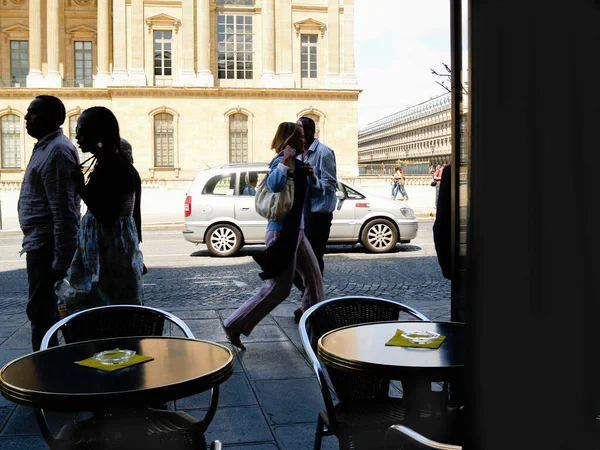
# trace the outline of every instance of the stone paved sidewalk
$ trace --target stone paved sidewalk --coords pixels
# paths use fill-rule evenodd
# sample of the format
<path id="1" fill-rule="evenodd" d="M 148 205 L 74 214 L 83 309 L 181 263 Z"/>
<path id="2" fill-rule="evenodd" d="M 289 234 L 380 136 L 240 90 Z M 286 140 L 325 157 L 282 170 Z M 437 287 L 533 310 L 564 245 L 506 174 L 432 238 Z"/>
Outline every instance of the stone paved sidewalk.
<path id="1" fill-rule="evenodd" d="M 216 415 L 207 433 L 207 440 L 220 439 L 225 447 L 248 450 L 271 449 L 299 450 L 312 448 L 317 412 L 324 406 L 315 376 L 305 357 L 300 340 L 297 325 L 293 322 L 292 313 L 296 306 L 296 302 L 286 301 L 274 310 L 254 331 L 250 337 L 243 338 L 248 350 L 241 352 L 229 345 L 235 356 L 235 368 L 233 376 L 221 386 L 219 405 Z M 0 446 L 1 450 L 16 449 L 42 449 L 46 446 L 39 434 L 32 409 L 15 405 L 0 397 Z M 171 310 L 187 323 L 197 338 L 227 343 L 221 323 L 233 310 L 227 309 L 172 309 Z M 0 330 L 0 365 L 29 352 L 30 339 L 28 322 L 22 313 L 5 316 Z M 204 413 L 208 400 L 208 394 L 204 393 L 175 402 L 175 407 L 200 418 Z M 448 305 L 438 305 L 420 308 L 433 319 L 448 320 Z M 337 440 L 333 437 L 325 437 L 324 450 L 337 448 Z M 69 422 L 70 416 L 51 414 L 56 423 Z M 393 385 L 392 394 L 401 392 Z"/>

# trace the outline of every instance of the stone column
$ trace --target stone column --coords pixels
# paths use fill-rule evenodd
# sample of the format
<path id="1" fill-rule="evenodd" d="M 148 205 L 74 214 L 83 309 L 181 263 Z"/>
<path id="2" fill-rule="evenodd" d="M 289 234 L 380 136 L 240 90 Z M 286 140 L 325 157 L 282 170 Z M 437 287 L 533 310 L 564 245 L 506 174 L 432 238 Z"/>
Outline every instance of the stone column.
<path id="1" fill-rule="evenodd" d="M 274 0 L 263 0 L 262 5 L 262 54 L 263 66 L 261 80 L 261 85 L 268 87 L 277 87 L 276 79 L 274 71 L 275 38 L 274 33 L 275 26 L 274 21 Z"/>
<path id="2" fill-rule="evenodd" d="M 146 25 L 144 19 L 144 0 L 131 0 L 131 50 L 132 54 L 131 63 L 131 69 L 129 72 L 129 84 L 135 86 L 146 86 L 147 82 L 144 67 L 144 42 L 146 29 Z"/>
<path id="3" fill-rule="evenodd" d="M 281 0 L 280 5 L 280 19 L 279 23 L 280 27 L 279 39 L 280 49 L 280 60 L 279 87 L 294 88 L 295 84 L 292 68 L 293 46 L 292 7 L 292 0 Z"/>
<path id="4" fill-rule="evenodd" d="M 210 7 L 209 0 L 197 0 L 197 39 L 198 43 L 197 48 L 197 85 L 205 87 L 214 87 L 214 77 L 211 71 L 210 64 L 210 38 L 211 34 L 210 21 Z"/>
<path id="5" fill-rule="evenodd" d="M 47 72 L 44 85 L 47 87 L 62 87 L 62 78 L 59 71 L 59 0 L 47 0 Z"/>
<path id="6" fill-rule="evenodd" d="M 118 86 L 126 85 L 128 82 L 127 65 L 126 40 L 126 0 L 113 0 L 113 68 L 111 85 Z"/>
<path id="7" fill-rule="evenodd" d="M 196 84 L 196 75 L 194 65 L 194 34 L 194 0 L 182 0 L 182 39 L 183 43 L 182 56 L 182 64 L 179 79 L 179 84 L 182 86 Z"/>
<path id="8" fill-rule="evenodd" d="M 109 66 L 109 5 L 108 0 L 98 0 L 97 17 L 97 61 L 98 70 L 95 81 L 95 87 L 105 88 L 112 79 L 108 70 Z"/>
<path id="9" fill-rule="evenodd" d="M 29 73 L 27 77 L 27 87 L 41 87 L 43 84 L 43 77 L 41 69 L 41 0 L 29 0 Z"/>
<path id="10" fill-rule="evenodd" d="M 339 0 L 328 0 L 328 20 L 327 43 L 328 41 L 326 84 L 334 84 L 339 83 L 340 79 L 340 63 L 339 65 L 340 56 L 339 23 L 340 25 L 339 10 Z"/>
<path id="11" fill-rule="evenodd" d="M 344 4 L 343 27 L 344 44 L 343 59 L 343 82 L 347 84 L 357 84 L 357 80 L 355 70 L 355 39 L 354 24 L 355 20 L 354 9 L 354 0 L 345 0 Z"/>

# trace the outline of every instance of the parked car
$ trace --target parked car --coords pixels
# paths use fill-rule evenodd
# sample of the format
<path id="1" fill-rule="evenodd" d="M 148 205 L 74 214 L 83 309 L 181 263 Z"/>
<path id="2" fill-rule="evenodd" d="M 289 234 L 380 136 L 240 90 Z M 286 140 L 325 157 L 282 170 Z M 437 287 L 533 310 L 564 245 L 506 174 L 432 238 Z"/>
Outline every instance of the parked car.
<path id="1" fill-rule="evenodd" d="M 216 256 L 232 256 L 245 244 L 263 244 L 267 221 L 255 211 L 253 185 L 259 185 L 269 171 L 267 163 L 239 163 L 218 166 L 199 172 L 187 194 L 185 202 L 185 229 L 183 233 L 185 240 L 196 243 L 205 243 L 210 253 Z M 403 203 L 365 192 L 342 179 L 338 179 L 336 196 L 338 200 L 334 211 L 329 243 L 361 243 L 368 251 L 381 253 L 391 251 L 398 242 L 407 243 L 416 237 L 418 226 L 413 210 Z"/>

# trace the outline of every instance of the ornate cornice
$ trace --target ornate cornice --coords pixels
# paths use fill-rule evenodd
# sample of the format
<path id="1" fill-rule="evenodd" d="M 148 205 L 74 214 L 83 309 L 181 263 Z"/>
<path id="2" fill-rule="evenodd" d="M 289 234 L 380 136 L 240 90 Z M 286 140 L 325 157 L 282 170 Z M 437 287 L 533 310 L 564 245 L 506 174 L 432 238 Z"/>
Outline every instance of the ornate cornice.
<path id="1" fill-rule="evenodd" d="M 203 88 L 137 87 L 113 87 L 109 88 L 63 88 L 59 89 L 41 88 L 0 88 L 0 98 L 23 98 L 30 99 L 38 95 L 47 94 L 58 95 L 62 98 L 103 99 L 137 97 L 193 98 L 251 98 L 258 99 L 262 98 L 283 99 L 303 99 L 307 101 L 314 100 L 347 100 L 356 101 L 360 90 L 317 90 L 283 89 L 245 88 Z"/>
<path id="2" fill-rule="evenodd" d="M 174 17 L 162 13 L 145 19 L 145 22 L 148 28 L 148 33 L 151 33 L 153 28 L 157 26 L 163 26 L 173 28 L 176 34 L 177 34 L 181 25 L 181 21 Z"/>
<path id="3" fill-rule="evenodd" d="M 293 25 L 296 31 L 297 38 L 301 32 L 308 31 L 320 32 L 321 37 L 323 37 L 327 27 L 325 23 L 316 20 L 311 18 L 309 18 L 304 20 L 296 22 Z"/>

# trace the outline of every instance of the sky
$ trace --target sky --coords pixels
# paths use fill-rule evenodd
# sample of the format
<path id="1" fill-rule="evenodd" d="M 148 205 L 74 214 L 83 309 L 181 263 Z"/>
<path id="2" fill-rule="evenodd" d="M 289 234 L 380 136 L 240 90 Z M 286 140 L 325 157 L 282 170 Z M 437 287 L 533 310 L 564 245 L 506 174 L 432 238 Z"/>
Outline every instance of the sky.
<path id="1" fill-rule="evenodd" d="M 356 72 L 361 92 L 358 103 L 358 120 L 359 130 L 369 123 L 401 110 L 445 93 L 446 91 L 436 83 L 437 77 L 431 74 L 430 68 L 443 71 L 442 62 L 450 64 L 450 0 L 355 0 Z"/>

